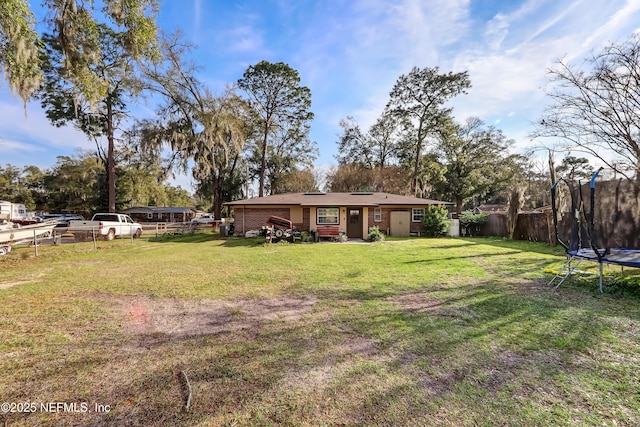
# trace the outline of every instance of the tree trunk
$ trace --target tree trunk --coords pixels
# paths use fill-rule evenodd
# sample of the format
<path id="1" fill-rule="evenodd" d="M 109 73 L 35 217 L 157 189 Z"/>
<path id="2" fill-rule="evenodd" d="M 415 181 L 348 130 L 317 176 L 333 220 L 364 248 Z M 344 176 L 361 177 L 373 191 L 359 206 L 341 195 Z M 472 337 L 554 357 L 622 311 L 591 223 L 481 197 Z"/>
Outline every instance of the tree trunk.
<path id="1" fill-rule="evenodd" d="M 223 195 L 222 180 L 221 176 L 216 176 L 213 180 L 213 199 L 214 197 L 213 206 L 213 211 L 215 219 L 220 219 L 221 217 L 223 199 Z"/>
<path id="2" fill-rule="evenodd" d="M 456 197 L 455 202 L 456 200 L 456 212 L 458 215 L 462 213 L 463 203 L 463 199 L 459 197 Z"/>
<path id="3" fill-rule="evenodd" d="M 421 148 L 421 142 L 418 142 L 417 144 L 415 160 L 414 166 L 413 177 L 411 184 L 411 193 L 416 197 L 418 197 L 417 191 L 418 189 L 418 181 L 419 177 L 418 176 L 420 160 Z"/>
<path id="4" fill-rule="evenodd" d="M 516 188 L 511 191 L 509 196 L 507 218 L 507 222 L 508 228 L 509 238 L 513 239 L 515 230 L 517 224 L 518 214 L 520 207 L 522 203 L 523 192 L 521 188 Z"/>
<path id="5" fill-rule="evenodd" d="M 414 161 L 414 165 L 413 178 L 411 185 L 411 193 L 416 197 L 423 197 L 417 194 L 418 189 L 418 185 L 420 165 L 420 160 L 422 148 L 423 138 L 423 129 L 422 129 L 424 122 L 423 118 L 421 116 L 419 123 L 417 137 L 416 148 L 416 152 Z"/>
<path id="6" fill-rule="evenodd" d="M 265 179 L 266 169 L 266 164 L 267 146 L 268 138 L 269 122 L 268 118 L 265 123 L 264 133 L 263 138 L 262 145 L 261 162 L 259 174 L 259 191 L 258 196 L 263 198 L 264 194 Z"/>
<path id="7" fill-rule="evenodd" d="M 116 211 L 116 190 L 115 181 L 116 177 L 115 172 L 114 136 L 113 121 L 113 112 L 111 99 L 108 97 L 106 102 L 107 110 L 107 134 L 108 144 L 107 167 L 108 202 L 108 211 L 112 213 Z"/>

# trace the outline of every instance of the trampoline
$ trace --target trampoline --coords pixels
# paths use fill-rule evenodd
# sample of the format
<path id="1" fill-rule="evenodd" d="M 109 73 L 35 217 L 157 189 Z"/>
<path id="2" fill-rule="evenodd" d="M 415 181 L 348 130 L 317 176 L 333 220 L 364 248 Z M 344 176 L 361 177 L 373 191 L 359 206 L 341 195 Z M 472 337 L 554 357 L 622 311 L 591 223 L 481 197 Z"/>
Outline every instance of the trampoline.
<path id="1" fill-rule="evenodd" d="M 601 167 L 592 177 L 590 181 L 590 211 L 585 213 L 581 187 L 579 183 L 577 194 L 574 188 L 562 178 L 551 186 L 551 195 L 554 230 L 557 242 L 564 247 L 567 258 L 567 262 L 550 281 L 547 285 L 553 285 L 557 279 L 562 279 L 555 285 L 556 289 L 573 273 L 581 271 L 576 268 L 584 261 L 595 262 L 599 263 L 599 291 L 603 293 L 603 264 L 609 264 L 627 267 L 640 268 L 640 250 L 635 249 L 600 247 L 596 246 L 595 213 L 596 180 L 602 170 Z M 570 240 L 568 244 L 559 238 L 556 196 L 557 186 L 564 181 L 570 188 L 571 199 L 572 223 Z M 590 248 L 581 248 L 583 239 L 581 235 L 584 229 Z M 581 223 L 586 224 L 586 228 L 580 227 Z"/>

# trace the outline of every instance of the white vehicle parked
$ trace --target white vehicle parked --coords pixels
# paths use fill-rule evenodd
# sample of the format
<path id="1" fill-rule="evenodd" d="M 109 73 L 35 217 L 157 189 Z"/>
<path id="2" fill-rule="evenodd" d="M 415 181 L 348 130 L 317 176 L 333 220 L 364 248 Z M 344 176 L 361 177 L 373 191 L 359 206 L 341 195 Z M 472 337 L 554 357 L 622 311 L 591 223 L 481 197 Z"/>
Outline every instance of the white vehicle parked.
<path id="1" fill-rule="evenodd" d="M 12 203 L 12 202 L 0 200 L 0 220 L 18 221 L 25 220 L 29 220 L 26 209 L 24 204 Z"/>
<path id="2" fill-rule="evenodd" d="M 222 222 L 221 220 L 216 220 L 214 216 L 214 214 L 205 214 L 198 218 L 193 218 L 190 223 L 203 224 L 214 224 Z"/>
<path id="3" fill-rule="evenodd" d="M 128 215 L 113 213 L 96 213 L 93 217 L 91 221 L 69 221 L 67 225 L 67 233 L 73 233 L 76 241 L 83 241 L 87 240 L 93 236 L 104 238 L 106 240 L 112 240 L 117 237 L 128 237 L 139 238 L 142 233 L 142 228 L 141 224 L 134 222 Z"/>

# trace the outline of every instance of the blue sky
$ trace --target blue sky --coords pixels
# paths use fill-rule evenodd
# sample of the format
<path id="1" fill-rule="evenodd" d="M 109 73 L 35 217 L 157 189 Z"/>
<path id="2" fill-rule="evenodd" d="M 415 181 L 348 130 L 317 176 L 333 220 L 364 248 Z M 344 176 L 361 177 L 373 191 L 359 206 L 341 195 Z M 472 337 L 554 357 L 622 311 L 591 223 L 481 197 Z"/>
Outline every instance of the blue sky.
<path id="1" fill-rule="evenodd" d="M 517 141 L 517 151 L 541 142 L 528 140 L 532 122 L 539 118 L 547 100 L 542 89 L 548 82 L 546 71 L 561 59 L 581 64 L 584 58 L 607 43 L 621 41 L 640 28 L 640 0 L 253 0 L 249 1 L 213 0 L 166 0 L 161 7 L 159 23 L 166 30 L 181 29 L 187 38 L 197 45 L 192 59 L 203 68 L 199 76 L 216 93 L 221 93 L 227 83 L 236 82 L 247 67 L 260 61 L 285 62 L 298 71 L 304 85 L 310 87 L 315 118 L 311 126 L 311 138 L 317 141 L 320 153 L 317 166 L 324 167 L 334 164 L 339 120 L 353 115 L 365 130 L 378 117 L 388 100 L 388 94 L 398 77 L 415 67 L 440 67 L 442 72 L 468 70 L 472 84 L 469 94 L 458 97 L 450 104 L 458 121 L 474 115 L 503 130 L 507 137 Z M 71 155 L 78 148 L 93 149 L 93 144 L 71 127 L 58 129 L 49 125 L 37 102 L 29 104 L 26 118 L 21 101 L 11 96 L 5 83 L 0 88 L 0 165 L 9 163 L 20 167 L 33 164 L 42 168 L 53 166 L 58 155 Z M 153 105 L 142 105 L 131 109 L 137 115 L 149 114 Z M 179 177 L 176 182 L 187 188 L 189 179 Z"/>

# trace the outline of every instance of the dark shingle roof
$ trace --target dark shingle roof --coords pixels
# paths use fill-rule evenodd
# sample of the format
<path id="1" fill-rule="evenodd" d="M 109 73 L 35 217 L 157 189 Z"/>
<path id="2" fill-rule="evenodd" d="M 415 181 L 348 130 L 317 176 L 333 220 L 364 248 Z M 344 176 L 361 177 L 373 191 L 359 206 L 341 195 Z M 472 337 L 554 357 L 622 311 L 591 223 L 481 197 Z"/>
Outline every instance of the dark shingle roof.
<path id="1" fill-rule="evenodd" d="M 183 207 L 166 207 L 140 206 L 136 206 L 121 210 L 121 212 L 126 213 L 183 213 L 194 212 L 193 208 Z"/>
<path id="2" fill-rule="evenodd" d="M 366 206 L 395 205 L 450 205 L 453 203 L 442 201 L 418 198 L 385 193 L 372 192 L 350 193 L 288 193 L 235 201 L 226 203 L 224 205 L 238 206 L 281 205 L 287 205 L 308 207 L 315 206 Z"/>

